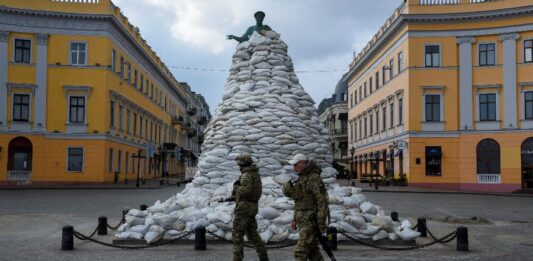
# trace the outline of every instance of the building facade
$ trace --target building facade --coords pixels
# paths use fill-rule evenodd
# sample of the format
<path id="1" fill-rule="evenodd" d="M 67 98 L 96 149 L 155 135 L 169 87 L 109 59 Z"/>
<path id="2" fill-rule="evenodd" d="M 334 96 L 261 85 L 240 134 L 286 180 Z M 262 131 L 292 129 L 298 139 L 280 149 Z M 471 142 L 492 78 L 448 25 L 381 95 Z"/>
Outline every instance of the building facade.
<path id="1" fill-rule="evenodd" d="M 349 163 L 348 148 L 348 112 L 347 101 L 348 85 L 341 79 L 337 84 L 334 93 L 331 98 L 326 98 L 319 104 L 318 109 L 319 119 L 329 131 L 331 139 L 331 148 L 335 161 L 347 168 Z"/>
<path id="2" fill-rule="evenodd" d="M 173 174 L 184 173 L 189 161 L 189 154 L 198 153 L 198 144 L 188 144 L 187 138 L 198 138 L 198 133 L 187 134 L 193 129 L 199 130 L 197 115 L 188 112 L 194 108 L 209 111 L 200 95 L 193 93 L 188 85 L 177 81 L 170 71 L 142 37 L 139 32 L 110 0 L 30 0 L 26 1 L 0 0 L 0 100 L 0 182 L 46 183 L 51 182 L 82 183 L 100 183 L 113 181 L 116 177 L 120 179 L 150 178 L 159 176 L 166 172 Z"/>
<path id="3" fill-rule="evenodd" d="M 495 1 L 481 0 L 406 0 L 385 23 L 350 65 L 350 69 L 345 78 L 349 86 L 349 145 L 355 149 L 354 168 L 360 174 L 377 174 L 390 177 L 406 176 L 410 186 L 418 186 L 467 190 L 508 192 L 533 188 L 533 59 L 533 0 L 514 1 L 508 0 Z"/>

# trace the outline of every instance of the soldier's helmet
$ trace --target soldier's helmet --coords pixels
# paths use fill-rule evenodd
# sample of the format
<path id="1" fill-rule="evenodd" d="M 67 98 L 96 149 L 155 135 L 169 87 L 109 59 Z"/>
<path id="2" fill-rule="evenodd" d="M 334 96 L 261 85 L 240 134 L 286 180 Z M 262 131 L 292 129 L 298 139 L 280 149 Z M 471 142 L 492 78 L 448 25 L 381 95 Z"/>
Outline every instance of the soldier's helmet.
<path id="1" fill-rule="evenodd" d="M 242 167 L 244 167 L 252 165 L 253 163 L 252 157 L 248 154 L 240 154 L 236 159 L 238 165 Z"/>

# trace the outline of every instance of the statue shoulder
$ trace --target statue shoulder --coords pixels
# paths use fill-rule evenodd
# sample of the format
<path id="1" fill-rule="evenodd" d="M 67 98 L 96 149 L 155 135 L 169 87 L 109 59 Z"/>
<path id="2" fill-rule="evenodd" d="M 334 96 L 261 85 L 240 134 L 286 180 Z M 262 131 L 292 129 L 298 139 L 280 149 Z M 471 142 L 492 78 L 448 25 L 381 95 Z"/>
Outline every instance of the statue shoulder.
<path id="1" fill-rule="evenodd" d="M 264 29 L 271 31 L 273 29 L 271 27 L 267 25 L 263 25 Z"/>

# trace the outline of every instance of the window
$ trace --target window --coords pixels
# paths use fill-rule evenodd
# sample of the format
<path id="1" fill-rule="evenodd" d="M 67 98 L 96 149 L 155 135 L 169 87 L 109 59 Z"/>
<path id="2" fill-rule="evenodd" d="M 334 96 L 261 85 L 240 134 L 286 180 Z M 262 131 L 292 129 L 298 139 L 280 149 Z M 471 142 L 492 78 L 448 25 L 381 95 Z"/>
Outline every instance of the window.
<path id="1" fill-rule="evenodd" d="M 144 94 L 148 94 L 148 90 L 150 85 L 149 82 L 148 78 L 146 81 L 146 88 L 144 90 Z"/>
<path id="2" fill-rule="evenodd" d="M 81 172 L 83 169 L 83 148 L 69 148 L 68 151 L 68 171 L 71 172 Z"/>
<path id="3" fill-rule="evenodd" d="M 524 93 L 525 109 L 524 108 L 525 115 L 525 119 L 528 120 L 533 120 L 533 92 L 531 91 L 529 91 Z"/>
<path id="4" fill-rule="evenodd" d="M 380 88 L 379 87 L 379 72 L 380 71 L 376 72 L 375 77 L 376 89 Z"/>
<path id="5" fill-rule="evenodd" d="M 350 94 L 350 107 L 353 107 L 354 105 L 353 94 Z"/>
<path id="6" fill-rule="evenodd" d="M 362 120 L 360 117 L 359 122 L 359 140 L 361 140 L 363 135 L 362 128 Z"/>
<path id="7" fill-rule="evenodd" d="M 377 135 L 380 131 L 380 127 L 379 122 L 380 119 L 379 116 L 379 110 L 376 110 L 375 115 L 376 113 L 376 119 L 375 117 L 376 123 L 376 133 Z"/>
<path id="8" fill-rule="evenodd" d="M 70 100 L 69 117 L 69 122 L 72 123 L 84 123 L 85 121 L 85 97 L 70 96 Z"/>
<path id="9" fill-rule="evenodd" d="M 352 141 L 358 140 L 357 139 L 357 122 L 355 119 L 353 122 L 353 131 L 352 133 L 353 135 L 352 138 L 353 136 Z"/>
<path id="10" fill-rule="evenodd" d="M 367 89 L 367 84 L 365 81 L 364 86 L 364 97 L 366 98 L 368 96 Z"/>
<path id="11" fill-rule="evenodd" d="M 133 136 L 136 136 L 137 134 L 137 113 L 134 112 L 133 115 Z"/>
<path id="12" fill-rule="evenodd" d="M 373 80 L 371 76 L 369 80 L 369 85 L 370 93 L 374 92 L 373 91 Z"/>
<path id="13" fill-rule="evenodd" d="M 481 94 L 479 95 L 480 121 L 495 121 L 496 119 L 496 94 Z"/>
<path id="14" fill-rule="evenodd" d="M 500 174 L 500 148 L 499 143 L 492 139 L 487 139 L 480 141 L 476 148 L 477 166 L 477 174 Z"/>
<path id="15" fill-rule="evenodd" d="M 112 57 L 111 64 L 111 70 L 114 72 L 116 72 L 116 54 L 117 56 L 116 50 L 113 49 L 112 51 L 112 55 L 111 59 Z"/>
<path id="16" fill-rule="evenodd" d="M 129 63 L 127 63 L 127 78 L 128 82 L 132 83 L 131 82 L 131 64 Z"/>
<path id="17" fill-rule="evenodd" d="M 143 92 L 144 86 L 144 75 L 141 75 L 140 78 L 140 88 L 141 92 Z"/>
<path id="18" fill-rule="evenodd" d="M 357 97 L 358 97 L 357 94 L 359 92 L 355 91 L 354 94 L 354 105 L 357 105 L 358 102 Z"/>
<path id="19" fill-rule="evenodd" d="M 404 68 L 403 57 L 403 52 L 399 52 L 398 55 L 398 73 L 402 72 Z"/>
<path id="20" fill-rule="evenodd" d="M 152 82 L 150 90 L 150 98 L 153 98 L 154 96 L 154 87 Z"/>
<path id="21" fill-rule="evenodd" d="M 479 66 L 486 66 L 495 65 L 495 44 L 493 43 L 489 43 L 487 44 L 479 44 Z"/>
<path id="22" fill-rule="evenodd" d="M 425 121 L 428 122 L 439 122 L 441 121 L 440 116 L 440 95 L 425 95 Z"/>
<path id="23" fill-rule="evenodd" d="M 110 106 L 111 106 L 110 111 L 110 124 L 111 128 L 115 127 L 115 102 L 113 101 L 111 101 Z"/>
<path id="24" fill-rule="evenodd" d="M 382 131 L 386 131 L 387 122 L 386 119 L 386 106 L 383 106 L 382 109 L 382 121 L 383 127 Z"/>
<path id="25" fill-rule="evenodd" d="M 382 69 L 382 74 L 383 78 L 382 81 L 382 85 L 385 85 L 386 81 L 386 66 L 383 66 Z"/>
<path id="26" fill-rule="evenodd" d="M 123 80 L 125 76 L 124 69 L 125 71 L 125 61 L 123 57 L 121 57 L 120 60 L 120 76 Z"/>
<path id="27" fill-rule="evenodd" d="M 139 137 L 142 138 L 143 132 L 143 124 L 142 126 L 143 121 L 143 117 L 141 116 L 140 115 L 139 128 Z"/>
<path id="28" fill-rule="evenodd" d="M 70 44 L 71 64 L 74 65 L 86 65 L 87 63 L 87 44 L 85 43 L 72 43 Z"/>
<path id="29" fill-rule="evenodd" d="M 367 119 L 365 116 L 364 121 L 364 138 L 368 137 L 367 136 L 367 128 L 368 130 L 367 126 L 368 128 L 367 123 Z"/>
<path id="30" fill-rule="evenodd" d="M 123 106 L 121 105 L 119 105 L 119 131 L 122 131 L 123 129 Z"/>
<path id="31" fill-rule="evenodd" d="M 153 133 L 154 135 L 153 130 L 153 123 L 151 120 L 150 125 L 150 141 L 154 140 L 153 139 Z"/>
<path id="32" fill-rule="evenodd" d="M 359 89 L 359 101 L 363 100 L 362 99 L 362 86 L 360 86 Z"/>
<path id="33" fill-rule="evenodd" d="M 14 62 L 19 63 L 30 63 L 31 61 L 31 40 L 27 40 L 17 39 L 15 41 L 15 53 Z"/>
<path id="34" fill-rule="evenodd" d="M 533 62 L 533 40 L 526 40 L 528 41 L 524 41 L 524 62 L 529 63 Z"/>
<path id="35" fill-rule="evenodd" d="M 29 120 L 29 95 L 27 94 L 14 94 L 13 99 L 14 99 L 13 104 L 13 121 L 22 122 L 28 122 Z"/>
<path id="36" fill-rule="evenodd" d="M 371 113 L 369 117 L 370 128 L 369 133 L 371 137 L 374 133 L 373 128 L 374 123 L 373 122 L 373 116 Z"/>
<path id="37" fill-rule="evenodd" d="M 440 65 L 440 46 L 436 45 L 430 45 L 425 47 L 425 67 L 439 67 Z"/>
<path id="38" fill-rule="evenodd" d="M 138 75 L 138 71 L 136 70 L 134 70 L 133 86 L 134 87 L 136 88 L 137 87 Z"/>
<path id="39" fill-rule="evenodd" d="M 126 120 L 127 126 L 127 133 L 131 133 L 131 112 L 128 108 L 127 113 L 127 122 Z"/>
<path id="40" fill-rule="evenodd" d="M 389 80 L 392 80 L 394 76 L 394 61 L 392 58 L 389 62 Z"/>
<path id="41" fill-rule="evenodd" d="M 391 100 L 390 105 L 390 127 L 388 128 L 394 128 L 394 104 Z"/>
<path id="42" fill-rule="evenodd" d="M 441 147 L 429 147 L 429 146 L 425 148 L 426 164 L 426 175 L 429 176 L 441 176 L 442 154 Z"/>
<path id="43" fill-rule="evenodd" d="M 117 162 L 118 160 L 117 168 L 117 172 L 119 172 L 120 174 L 121 170 L 122 156 L 122 152 L 120 149 L 118 152 Z"/>
<path id="44" fill-rule="evenodd" d="M 399 98 L 398 101 L 398 113 L 399 115 L 398 124 L 401 125 L 403 124 L 403 98 Z"/>
<path id="45" fill-rule="evenodd" d="M 111 149 L 113 148 L 109 149 L 109 153 L 108 166 L 108 171 L 111 172 L 113 171 L 113 164 L 114 158 L 113 153 L 113 149 Z"/>
<path id="46" fill-rule="evenodd" d="M 125 173 L 129 173 L 129 152 L 126 152 L 125 155 Z"/>

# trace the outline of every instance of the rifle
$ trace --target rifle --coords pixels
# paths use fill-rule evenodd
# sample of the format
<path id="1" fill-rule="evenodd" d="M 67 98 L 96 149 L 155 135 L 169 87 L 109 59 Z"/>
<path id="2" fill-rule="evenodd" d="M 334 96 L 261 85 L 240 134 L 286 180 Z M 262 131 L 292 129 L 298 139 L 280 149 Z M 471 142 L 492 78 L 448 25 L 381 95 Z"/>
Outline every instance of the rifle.
<path id="1" fill-rule="evenodd" d="M 336 261 L 336 258 L 335 258 L 333 253 L 328 244 L 328 242 L 327 238 L 320 233 L 318 226 L 318 224 L 315 217 L 314 224 L 315 228 L 315 234 L 317 237 L 323 249 L 327 254 L 332 261 Z"/>

